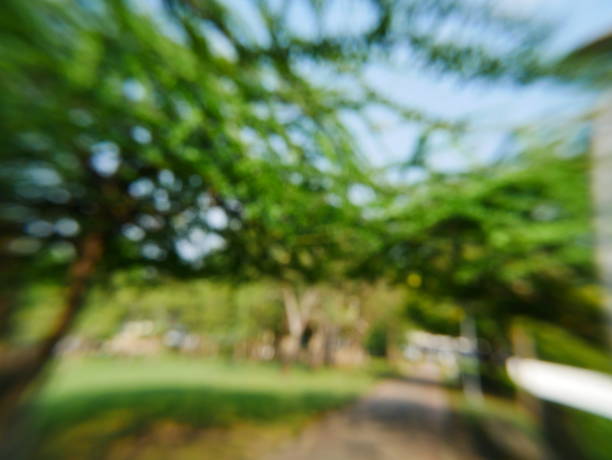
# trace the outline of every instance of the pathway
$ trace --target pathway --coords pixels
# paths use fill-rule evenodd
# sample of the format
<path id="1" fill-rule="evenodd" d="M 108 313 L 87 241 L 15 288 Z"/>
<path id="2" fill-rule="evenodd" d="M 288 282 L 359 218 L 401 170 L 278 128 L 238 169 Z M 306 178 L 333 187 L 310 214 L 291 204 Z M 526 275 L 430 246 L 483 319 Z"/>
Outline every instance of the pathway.
<path id="1" fill-rule="evenodd" d="M 305 429 L 298 438 L 288 442 L 265 460 L 473 460 L 482 459 L 475 451 L 469 441 L 469 436 L 457 421 L 453 420 L 446 391 L 441 387 L 428 381 L 389 380 L 381 383 L 351 408 L 334 413 Z"/>

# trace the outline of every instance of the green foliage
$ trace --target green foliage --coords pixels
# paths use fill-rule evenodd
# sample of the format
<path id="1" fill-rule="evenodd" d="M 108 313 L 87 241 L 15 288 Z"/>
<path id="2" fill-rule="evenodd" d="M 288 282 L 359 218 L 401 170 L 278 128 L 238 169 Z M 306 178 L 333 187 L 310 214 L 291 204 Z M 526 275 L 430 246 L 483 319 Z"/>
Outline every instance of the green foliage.
<path id="1" fill-rule="evenodd" d="M 609 457 L 610 437 L 612 433 L 612 420 L 599 416 L 556 404 L 543 401 L 542 405 L 543 419 L 543 430 L 549 441 L 555 457 L 563 460 L 577 458 L 588 460 L 603 460 Z"/>
<path id="2" fill-rule="evenodd" d="M 428 298 L 433 306 L 427 315 L 434 324 L 438 316 L 451 330 L 456 314 L 444 320 L 444 308 L 438 305 L 453 304 L 468 310 L 479 318 L 479 331 L 494 339 L 507 329 L 509 319 L 516 315 L 523 315 L 558 324 L 594 340 L 602 339 L 599 303 L 591 288 L 594 282 L 589 216 L 586 154 L 561 155 L 562 148 L 553 145 L 546 147 L 533 147 L 524 153 L 499 164 L 464 173 L 434 176 L 406 192 L 411 194 L 409 204 L 390 211 L 384 226 L 388 235 L 380 250 L 364 263 L 362 269 L 378 274 L 383 273 L 411 287 L 416 297 Z M 424 307 L 416 305 L 412 312 L 422 324 L 429 319 L 423 317 Z M 444 328 L 444 324 L 430 325 L 439 329 Z"/>
<path id="3" fill-rule="evenodd" d="M 527 332 L 534 343 L 536 355 L 544 360 L 555 362 L 606 373 L 612 374 L 612 361 L 605 346 L 600 343 L 587 341 L 574 335 L 567 330 L 548 324 L 535 321 L 524 320 L 516 322 Z"/>
<path id="4" fill-rule="evenodd" d="M 433 302 L 423 296 L 413 296 L 406 304 L 404 314 L 411 323 L 434 333 L 451 335 L 455 336 L 459 334 L 460 323 L 464 315 L 463 309 L 451 303 L 439 303 Z"/>
<path id="5" fill-rule="evenodd" d="M 4 331 L 6 336 L 10 341 L 21 345 L 26 344 L 35 343 L 47 332 L 49 324 L 53 321 L 61 304 L 61 298 L 62 290 L 58 286 L 45 283 L 31 285 L 21 298 L 22 306 L 17 313 L 14 315 L 10 330 Z"/>
<path id="6" fill-rule="evenodd" d="M 469 8 L 456 1 L 411 2 L 358 1 L 369 20 L 361 29 L 329 27 L 331 5 L 305 0 L 300 5 L 312 22 L 311 32 L 292 25 L 292 2 L 157 1 L 149 2 L 114 0 L 99 5 L 46 0 L 34 4 L 7 0 L 1 21 L 0 134 L 4 140 L 1 177 L 3 252 L 15 272 L 3 290 L 12 311 L 21 305 L 18 286 L 45 279 L 63 280 L 67 267 L 81 256 L 88 236 L 96 235 L 104 249 L 98 274 L 142 266 L 178 276 L 223 276 L 241 280 L 270 276 L 277 279 L 312 282 L 342 276 L 350 258 L 360 258 L 378 245 L 361 208 L 349 198 L 355 186 L 377 189 L 367 174 L 346 118 L 365 115 L 369 109 L 385 107 L 403 118 L 442 129 L 449 126 L 386 99 L 363 82 L 365 73 L 372 62 L 390 62 L 395 51 L 409 47 L 422 65 L 464 76 L 527 78 L 537 66 L 530 50 L 536 38 L 529 27 L 493 8 Z M 438 18 L 441 29 L 460 18 L 504 35 L 513 45 L 496 50 L 476 43 L 441 40 L 436 29 L 421 30 L 423 19 Z"/>
<path id="7" fill-rule="evenodd" d="M 609 457 L 610 447 L 610 440 L 612 436 L 612 420 L 581 411 L 563 408 L 565 423 L 569 425 L 569 430 L 575 442 L 579 445 L 585 460 L 605 460 Z"/>
<path id="8" fill-rule="evenodd" d="M 365 348 L 370 355 L 376 357 L 386 357 L 387 355 L 389 343 L 388 332 L 388 325 L 380 322 L 371 327 L 365 341 Z"/>
<path id="9" fill-rule="evenodd" d="M 325 194 L 345 195 L 346 182 L 324 179 L 322 164 L 329 165 L 338 176 L 338 166 L 358 180 L 352 154 L 354 148 L 337 117 L 343 102 L 297 74 L 288 60 L 272 51 L 258 55 L 256 43 L 245 43 L 233 24 L 235 13 L 218 6 L 199 13 L 212 15 L 203 26 L 185 12 L 150 14 L 127 2 L 113 1 L 97 9 L 48 1 L 31 8 L 20 2 L 8 2 L 6 17 L 12 17 L 17 24 L 4 31 L 3 43 L 11 43 L 13 52 L 4 61 L 5 71 L 0 82 L 4 98 L 2 130 L 7 137 L 7 153 L 2 170 L 12 192 L 10 198 L 16 225 L 26 230 L 12 256 L 51 265 L 69 260 L 79 236 L 96 230 L 107 236 L 106 265 L 113 267 L 144 263 L 166 269 L 187 268 L 210 254 L 207 267 L 220 269 L 213 254 L 225 247 L 233 275 L 242 267 L 231 261 L 239 255 L 243 263 L 252 255 L 262 269 L 270 269 L 260 248 L 274 247 L 271 240 L 256 246 L 244 239 L 268 236 L 284 247 L 309 224 L 316 234 L 316 222 L 332 225 L 339 210 L 325 202 Z M 221 33 L 237 55 L 232 57 L 213 51 L 217 42 L 210 36 Z M 296 219 L 286 220 L 298 202 L 303 212 Z M 176 28 L 186 35 L 179 40 L 168 32 L 167 27 Z M 37 249 L 35 259 L 27 249 Z M 54 28 L 63 32 L 54 37 Z"/>
<path id="10" fill-rule="evenodd" d="M 101 289 L 93 293 L 90 310 L 86 311 L 80 321 L 76 332 L 91 337 L 103 338 L 115 333 L 122 322 L 126 320 L 154 320 L 162 331 L 176 322 L 184 326 L 191 332 L 202 333 L 214 337 L 222 335 L 233 340 L 237 340 L 256 336 L 264 331 L 277 329 L 282 321 L 282 308 L 279 302 L 278 295 L 273 285 L 263 283 L 242 285 L 233 288 L 226 284 L 194 280 L 185 282 L 167 280 L 162 283 L 150 286 L 135 286 L 119 284 L 111 293 L 108 289 Z M 111 327 L 101 327 L 105 324 Z M 111 319 L 110 323 L 104 319 Z"/>
<path id="11" fill-rule="evenodd" d="M 535 36 L 529 27 L 493 8 L 469 8 L 456 1 L 413 2 L 359 1 L 357 6 L 371 19 L 358 31 L 327 26 L 332 6 L 315 1 L 301 1 L 302 12 L 313 21 L 310 33 L 292 26 L 292 2 L 247 2 L 243 5 L 218 1 L 183 1 L 143 2 L 115 0 L 99 5 L 45 0 L 34 5 L 12 0 L 5 2 L 0 39 L 2 58 L 0 127 L 4 143 L 2 181 L 9 258 L 38 277 L 49 276 L 72 259 L 81 236 L 95 231 L 105 235 L 107 269 L 143 263 L 176 273 L 196 266 L 208 272 L 250 277 L 262 272 L 283 276 L 285 270 L 317 278 L 338 249 L 361 247 L 348 235 L 359 226 L 359 214 L 346 195 L 351 185 L 370 184 L 355 158 L 358 147 L 342 119 L 373 107 L 385 106 L 403 117 L 429 124 L 427 118 L 381 97 L 361 81 L 367 64 L 409 46 L 423 65 L 468 76 L 525 78 L 533 61 L 524 51 L 533 48 Z M 505 34 L 514 46 L 496 56 L 493 50 L 479 44 L 442 41 L 435 37 L 437 30 L 422 31 L 418 24 L 430 17 L 438 17 L 441 27 L 460 18 Z M 224 215 L 224 225 L 210 217 Z"/>

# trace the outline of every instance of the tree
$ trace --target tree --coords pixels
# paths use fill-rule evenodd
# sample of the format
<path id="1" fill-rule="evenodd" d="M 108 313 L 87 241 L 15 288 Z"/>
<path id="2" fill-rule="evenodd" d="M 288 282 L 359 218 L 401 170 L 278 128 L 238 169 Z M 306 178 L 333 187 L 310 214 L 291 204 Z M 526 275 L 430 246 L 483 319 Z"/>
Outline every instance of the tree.
<path id="1" fill-rule="evenodd" d="M 392 232 L 384 246 L 363 265 L 373 272 L 381 272 L 412 289 L 417 302 L 409 311 L 415 321 L 447 333 L 458 328 L 461 316 L 441 305 L 456 305 L 466 314 L 476 318 L 479 333 L 493 348 L 493 358 L 507 352 L 512 319 L 523 316 L 558 325 L 595 343 L 601 343 L 603 336 L 597 297 L 592 294 L 595 281 L 589 223 L 587 163 L 584 147 L 568 155 L 567 144 L 528 147 L 524 152 L 499 164 L 460 174 L 434 176 L 411 190 L 411 201 L 385 220 L 385 227 Z"/>
<path id="2" fill-rule="evenodd" d="M 371 13 L 372 22 L 357 32 L 338 32 L 323 26 L 328 10 L 316 1 L 303 2 L 314 21 L 312 31 L 299 31 L 290 25 L 290 2 L 252 1 L 249 13 L 257 25 L 250 25 L 238 8 L 219 1 L 165 1 L 160 8 L 119 0 L 99 4 L 44 1 L 33 3 L 9 0 L 3 4 L 0 50 L 2 55 L 0 129 L 3 140 L 2 167 L 4 284 L 0 304 L 3 356 L 0 383 L 0 406 L 6 414 L 42 369 L 84 305 L 89 286 L 103 274 L 131 266 L 146 266 L 183 276 L 189 273 L 256 276 L 281 252 L 268 245 L 272 237 L 286 245 L 301 244 L 289 217 L 302 214 L 305 202 L 319 206 L 308 215 L 308 225 L 326 246 L 334 242 L 334 225 L 350 221 L 342 217 L 345 204 L 350 216 L 356 212 L 343 197 L 349 186 L 366 181 L 354 156 L 357 149 L 341 116 L 382 103 L 404 116 L 426 123 L 425 117 L 385 100 L 360 82 L 361 71 L 372 56 L 383 58 L 404 45 L 415 50 L 422 60 L 443 70 L 469 76 L 528 78 L 537 66 L 525 46 L 533 37 L 510 18 L 482 14 L 451 1 L 415 2 L 360 1 Z M 24 286 L 45 279 L 61 280 L 66 284 L 65 304 L 41 341 L 27 350 L 14 349 L 8 339 L 13 312 L 19 309 Z M 412 25 L 432 13 L 444 21 L 452 15 L 509 28 L 515 48 L 500 56 L 476 43 L 463 45 L 437 40 Z M 315 83 L 330 71 L 339 83 Z M 317 75 L 306 77 L 308 68 Z"/>
<path id="3" fill-rule="evenodd" d="M 287 57 L 246 52 L 240 35 L 230 35 L 233 58 L 212 49 L 219 39 L 210 38 L 224 23 L 202 25 L 197 17 L 187 17 L 187 10 L 157 19 L 119 0 L 98 9 L 85 5 L 74 8 L 48 1 L 35 6 L 12 1 L 7 4 L 2 42 L 7 55 L 2 80 L 2 133 L 6 138 L 3 173 L 8 222 L 3 233 L 14 274 L 3 290 L 3 330 L 10 330 L 11 310 L 19 309 L 19 287 L 48 277 L 65 278 L 67 289 L 64 305 L 45 337 L 33 348 L 18 351 L 2 363 L 2 409 L 9 408 L 44 366 L 82 308 L 89 285 L 97 276 L 134 265 L 145 265 L 174 274 L 232 272 L 234 264 L 244 265 L 258 257 L 260 228 L 274 227 L 287 210 L 274 206 L 290 188 L 306 193 L 326 184 L 316 162 L 340 163 L 349 169 L 353 163 L 344 132 L 338 122 L 328 92 L 318 90 L 284 69 Z M 223 8 L 209 12 L 212 19 L 230 21 Z M 173 37 L 166 27 L 180 27 L 184 37 Z M 308 183 L 290 183 L 300 172 Z"/>

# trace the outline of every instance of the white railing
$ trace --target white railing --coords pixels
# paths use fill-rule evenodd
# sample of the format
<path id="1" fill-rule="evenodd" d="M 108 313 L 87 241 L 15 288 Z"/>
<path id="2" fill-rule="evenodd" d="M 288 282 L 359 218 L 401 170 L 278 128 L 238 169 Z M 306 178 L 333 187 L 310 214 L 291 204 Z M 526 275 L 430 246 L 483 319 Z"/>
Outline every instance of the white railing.
<path id="1" fill-rule="evenodd" d="M 515 383 L 530 393 L 542 399 L 558 403 L 612 419 L 612 376 L 594 371 L 532 359 L 512 357 L 506 361 L 506 367 L 510 376 Z"/>

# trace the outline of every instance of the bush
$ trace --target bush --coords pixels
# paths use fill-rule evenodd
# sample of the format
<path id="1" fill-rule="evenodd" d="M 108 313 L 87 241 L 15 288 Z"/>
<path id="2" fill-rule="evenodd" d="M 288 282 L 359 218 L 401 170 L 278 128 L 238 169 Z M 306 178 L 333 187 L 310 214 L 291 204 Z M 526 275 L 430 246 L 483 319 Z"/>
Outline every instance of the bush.
<path id="1" fill-rule="evenodd" d="M 366 337 L 364 345 L 367 351 L 371 356 L 378 357 L 387 357 L 388 345 L 388 329 L 386 325 L 382 323 L 380 323 L 373 325 Z"/>

